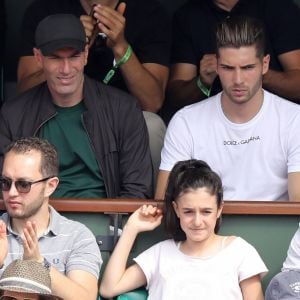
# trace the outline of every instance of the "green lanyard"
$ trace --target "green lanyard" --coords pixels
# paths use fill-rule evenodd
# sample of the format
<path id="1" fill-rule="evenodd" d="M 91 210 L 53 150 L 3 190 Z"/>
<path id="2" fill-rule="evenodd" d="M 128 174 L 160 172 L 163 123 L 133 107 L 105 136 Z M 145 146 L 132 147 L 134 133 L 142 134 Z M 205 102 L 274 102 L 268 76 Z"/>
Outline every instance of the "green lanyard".
<path id="1" fill-rule="evenodd" d="M 133 51 L 132 52 L 132 48 L 129 44 L 128 47 L 125 53 L 121 59 L 114 65 L 112 69 L 110 69 L 103 80 L 104 85 L 105 84 L 108 84 L 111 79 L 115 74 L 116 70 L 122 65 L 126 63 L 131 56 Z"/>

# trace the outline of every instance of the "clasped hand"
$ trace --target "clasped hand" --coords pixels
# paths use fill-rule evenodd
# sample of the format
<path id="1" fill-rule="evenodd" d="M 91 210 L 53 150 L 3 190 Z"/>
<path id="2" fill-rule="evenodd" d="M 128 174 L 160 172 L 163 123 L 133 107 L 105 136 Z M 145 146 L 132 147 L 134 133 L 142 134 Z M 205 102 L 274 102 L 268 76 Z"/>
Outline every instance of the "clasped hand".
<path id="1" fill-rule="evenodd" d="M 84 15 L 80 17 L 82 23 L 85 29 L 86 36 L 90 42 L 89 43 L 90 47 L 92 45 L 98 33 L 101 32 L 105 34 L 107 38 L 107 46 L 117 51 L 118 50 L 120 51 L 124 49 L 126 50 L 128 46 L 124 33 L 125 29 L 125 25 L 126 21 L 124 15 L 126 4 L 124 3 L 120 3 L 116 10 L 107 6 L 103 6 L 99 4 L 94 6 L 92 12 L 90 16 Z"/>

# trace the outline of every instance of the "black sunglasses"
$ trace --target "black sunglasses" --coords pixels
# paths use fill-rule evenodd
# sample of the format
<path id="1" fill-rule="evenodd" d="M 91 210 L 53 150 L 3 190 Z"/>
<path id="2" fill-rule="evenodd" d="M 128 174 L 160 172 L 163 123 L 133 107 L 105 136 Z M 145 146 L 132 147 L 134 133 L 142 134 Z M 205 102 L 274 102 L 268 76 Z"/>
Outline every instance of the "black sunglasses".
<path id="1" fill-rule="evenodd" d="M 43 178 L 39 180 L 35 181 L 19 180 L 13 181 L 12 179 L 8 178 L 3 178 L 5 177 L 0 178 L 0 186 L 2 191 L 9 191 L 11 188 L 13 182 L 16 188 L 19 193 L 26 193 L 30 192 L 31 188 L 31 185 L 48 180 L 49 179 L 55 177 L 53 176 L 48 176 L 50 177 Z"/>

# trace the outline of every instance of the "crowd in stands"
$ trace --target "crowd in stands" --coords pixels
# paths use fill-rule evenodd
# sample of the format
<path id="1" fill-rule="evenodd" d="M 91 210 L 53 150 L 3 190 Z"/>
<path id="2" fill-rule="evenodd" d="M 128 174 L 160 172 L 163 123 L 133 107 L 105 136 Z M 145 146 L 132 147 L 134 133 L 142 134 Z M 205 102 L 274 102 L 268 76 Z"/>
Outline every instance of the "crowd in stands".
<path id="1" fill-rule="evenodd" d="M 217 235 L 224 200 L 300 201 L 300 105 L 300 9 L 294 1 L 266 0 L 188 0 L 174 15 L 171 27 L 171 18 L 158 0 L 55 0 L 49 1 L 33 0 L 26 10 L 22 23 L 17 74 L 19 94 L 3 102 L 0 113 L 0 166 L 2 173 L 0 181 L 6 212 L 0 217 L 0 275 L 14 260 L 37 261 L 50 273 L 52 294 L 65 299 L 93 299 L 97 298 L 99 274 L 102 263 L 101 254 L 92 233 L 83 225 L 64 218 L 49 205 L 49 198 L 152 198 L 165 200 L 164 210 L 151 206 L 144 206 L 132 214 L 112 255 L 101 283 L 100 292 L 106 297 L 112 297 L 141 286 L 146 286 L 151 299 L 176 299 L 181 293 L 190 295 L 189 299 L 198 299 L 199 295 L 206 299 L 264 299 L 260 280 L 268 271 L 255 248 L 239 237 Z M 269 300 L 277 299 L 276 288 L 285 281 L 286 293 L 293 293 L 286 282 L 297 278 L 300 267 L 299 230 L 292 240 L 282 272 L 271 281 L 266 294 Z M 152 230 L 163 222 L 170 239 L 155 245 L 138 256 L 132 266 L 126 269 L 129 253 L 138 233 Z M 216 278 L 225 284 L 219 289 L 212 288 Z M 3 16 L 0 25 L 1 35 L 5 26 Z M 175 269 L 182 269 L 180 276 L 174 276 Z M 224 273 L 215 267 L 222 265 Z"/>

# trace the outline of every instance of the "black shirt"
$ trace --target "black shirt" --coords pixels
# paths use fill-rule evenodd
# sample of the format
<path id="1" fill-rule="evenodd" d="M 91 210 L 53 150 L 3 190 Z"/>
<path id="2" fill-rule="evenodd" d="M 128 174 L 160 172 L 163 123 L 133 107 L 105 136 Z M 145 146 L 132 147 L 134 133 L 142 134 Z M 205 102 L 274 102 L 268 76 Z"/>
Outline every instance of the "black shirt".
<path id="1" fill-rule="evenodd" d="M 123 0 L 126 4 L 125 16 L 126 20 L 125 37 L 130 44 L 141 63 L 155 63 L 168 66 L 171 40 L 171 28 L 168 15 L 164 9 L 158 1 L 154 0 L 140 1 L 142 0 Z M 49 15 L 59 13 L 71 13 L 77 16 L 86 14 L 81 5 L 79 0 L 35 0 L 28 8 L 25 14 L 22 27 L 22 40 L 20 46 L 20 56 L 29 56 L 33 55 L 32 50 L 34 46 L 34 34 L 37 24 L 44 18 Z M 106 45 L 105 41 L 99 35 L 89 51 L 88 63 L 85 69 L 85 73 L 95 79 L 102 81 L 107 73 L 113 65 L 114 56 L 112 52 Z M 120 88 L 127 91 L 127 89 L 119 70 L 111 80 L 109 84 Z"/>
<path id="2" fill-rule="evenodd" d="M 199 63 L 204 54 L 208 54 L 215 53 L 215 30 L 217 24 L 226 18 L 237 15 L 245 15 L 262 20 L 266 31 L 266 47 L 267 53 L 271 55 L 270 68 L 276 70 L 283 70 L 278 59 L 278 55 L 294 50 L 300 49 L 300 8 L 291 0 L 240 0 L 230 12 L 221 9 L 214 4 L 212 0 L 191 0 L 178 10 L 174 18 L 172 54 L 171 63 L 188 63 L 196 65 L 199 69 Z M 221 90 L 218 80 L 214 83 L 212 94 L 215 94 Z"/>

